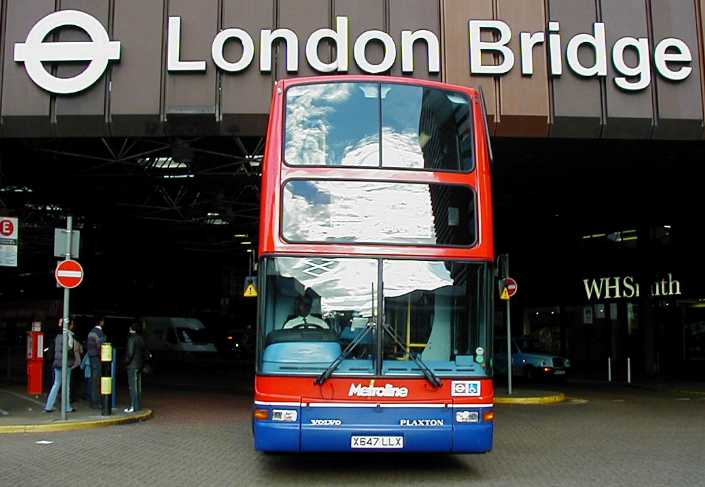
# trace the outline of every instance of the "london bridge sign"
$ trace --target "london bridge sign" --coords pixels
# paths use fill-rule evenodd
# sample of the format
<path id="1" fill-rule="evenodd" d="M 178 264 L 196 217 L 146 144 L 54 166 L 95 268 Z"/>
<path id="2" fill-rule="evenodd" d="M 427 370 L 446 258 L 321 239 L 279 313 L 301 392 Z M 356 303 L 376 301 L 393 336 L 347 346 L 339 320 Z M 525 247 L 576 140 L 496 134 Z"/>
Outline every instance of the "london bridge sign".
<path id="1" fill-rule="evenodd" d="M 262 135 L 275 79 L 320 74 L 385 74 L 437 80 L 484 89 L 491 132 L 497 136 L 547 137 L 704 139 L 703 39 L 705 0 L 304 0 L 154 0 L 0 0 L 0 66 L 0 137 L 187 135 L 231 134 Z"/>
<path id="2" fill-rule="evenodd" d="M 28 75 L 37 85 L 54 94 L 73 94 L 87 89 L 101 77 L 109 62 L 121 60 L 120 42 L 109 39 L 107 32 L 97 19 L 86 13 L 75 10 L 63 10 L 46 15 L 32 27 L 25 42 L 15 44 L 14 61 L 24 63 Z M 310 67 L 320 73 L 347 73 L 350 65 L 349 55 L 351 43 L 354 62 L 365 73 L 377 74 L 389 71 L 396 61 L 398 49 L 392 36 L 381 30 L 366 30 L 350 41 L 348 16 L 337 16 L 335 29 L 321 28 L 312 32 L 305 43 L 305 58 Z M 692 72 L 693 55 L 689 46 L 681 39 L 670 37 L 659 40 L 652 52 L 647 37 L 622 36 L 614 42 L 609 57 L 617 73 L 613 80 L 619 88 L 629 91 L 643 90 L 651 84 L 652 60 L 658 75 L 675 82 L 685 80 Z M 521 32 L 519 53 L 522 75 L 534 75 L 534 51 L 548 44 L 551 76 L 563 75 L 564 53 L 569 69 L 583 77 L 607 76 L 608 58 L 605 23 L 593 23 L 593 33 L 580 33 L 562 43 L 559 22 L 548 22 L 548 32 Z M 497 20 L 468 20 L 470 73 L 480 75 L 504 75 L 514 68 L 516 55 L 508 45 L 514 34 L 507 23 Z M 224 28 L 213 38 L 210 55 L 213 62 L 223 72 L 236 73 L 249 69 L 255 57 L 255 44 L 251 34 L 240 28 Z M 272 46 L 281 40 L 285 45 L 286 72 L 297 73 L 299 65 L 299 36 L 291 28 L 262 29 L 259 34 L 259 70 L 266 73 L 272 70 Z M 425 44 L 427 56 L 426 66 L 429 73 L 440 73 L 440 41 L 430 29 L 401 30 L 401 72 L 414 73 L 413 45 L 418 41 Z M 168 19 L 167 48 L 167 69 L 171 72 L 204 72 L 208 68 L 205 60 L 182 60 L 180 55 L 182 42 L 181 17 L 171 15 Z M 87 62 L 89 67 L 72 78 L 61 78 L 52 74 L 43 63 L 49 62 Z M 78 28 L 90 37 L 89 42 L 44 42 L 53 31 L 61 28 Z M 224 49 L 227 42 L 238 42 L 242 48 L 238 60 L 225 59 Z M 318 53 L 322 41 L 331 43 L 336 49 L 332 61 L 323 61 Z M 367 48 L 372 42 L 382 46 L 382 59 L 372 63 L 367 57 Z M 584 65 L 577 53 L 582 49 L 592 49 L 595 60 L 589 65 Z M 485 53 L 497 54 L 499 62 L 485 63 L 482 58 Z M 634 65 L 628 65 L 625 55 L 631 49 L 637 60 Z M 483 32 L 497 40 L 483 40 Z"/>

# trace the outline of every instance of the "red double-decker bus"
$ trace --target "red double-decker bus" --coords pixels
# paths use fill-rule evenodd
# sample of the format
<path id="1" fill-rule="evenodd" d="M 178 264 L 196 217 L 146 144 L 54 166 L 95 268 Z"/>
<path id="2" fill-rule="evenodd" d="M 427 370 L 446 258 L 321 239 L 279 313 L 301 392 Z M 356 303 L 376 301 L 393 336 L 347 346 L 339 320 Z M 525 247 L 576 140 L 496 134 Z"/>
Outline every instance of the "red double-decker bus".
<path id="1" fill-rule="evenodd" d="M 292 79 L 276 82 L 271 109 L 263 167 L 258 276 L 259 289 L 258 332 L 253 428 L 256 449 L 264 451 L 417 451 L 484 452 L 491 450 L 493 433 L 492 336 L 492 263 L 494 259 L 488 131 L 480 93 L 474 89 L 415 79 L 371 76 L 336 76 Z"/>

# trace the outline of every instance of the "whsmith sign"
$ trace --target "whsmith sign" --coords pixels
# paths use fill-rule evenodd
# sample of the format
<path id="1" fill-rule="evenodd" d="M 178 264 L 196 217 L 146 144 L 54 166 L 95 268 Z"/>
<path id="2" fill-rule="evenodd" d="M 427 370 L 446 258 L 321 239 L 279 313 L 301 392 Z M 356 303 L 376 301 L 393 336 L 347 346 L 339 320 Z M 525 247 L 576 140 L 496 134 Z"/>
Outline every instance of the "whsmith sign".
<path id="1" fill-rule="evenodd" d="M 54 94 L 75 94 L 88 88 L 100 78 L 110 62 L 120 60 L 120 41 L 110 41 L 107 32 L 97 19 L 86 13 L 75 10 L 62 10 L 44 17 L 32 27 L 25 42 L 15 44 L 14 60 L 25 64 L 28 75 L 37 85 Z M 594 23 L 592 34 L 584 33 L 572 36 L 563 50 L 559 22 L 549 22 L 548 32 L 520 32 L 521 73 L 527 76 L 534 75 L 534 51 L 547 43 L 550 56 L 550 75 L 557 76 L 563 75 L 563 51 L 570 69 L 582 77 L 607 76 L 607 49 L 605 23 Z M 471 74 L 504 75 L 515 66 L 515 54 L 508 45 L 514 34 L 506 22 L 491 20 L 470 20 L 468 24 L 470 68 Z M 347 16 L 337 16 L 335 29 L 323 28 L 315 30 L 306 41 L 306 59 L 311 68 L 320 73 L 347 73 L 349 69 L 350 37 Z M 614 83 L 623 90 L 636 91 L 646 89 L 651 84 L 651 50 L 648 38 L 625 36 L 618 39 L 613 45 L 610 58 L 618 75 L 614 77 Z M 224 72 L 235 73 L 248 69 L 256 56 L 253 36 L 241 28 L 227 28 L 216 34 L 211 46 L 211 58 L 215 65 Z M 397 59 L 397 47 L 391 35 L 379 30 L 368 30 L 360 34 L 354 41 L 352 50 L 355 63 L 362 71 L 372 74 L 384 73 L 391 69 Z M 680 39 L 669 37 L 659 41 L 652 54 L 657 74 L 670 81 L 682 81 L 692 73 L 693 54 L 687 44 Z M 285 43 L 286 72 L 297 73 L 299 65 L 299 37 L 293 30 L 285 28 L 260 30 L 259 71 L 272 72 L 273 45 L 280 40 Z M 413 46 L 415 42 L 425 42 L 428 73 L 440 73 L 440 41 L 430 30 L 401 30 L 401 71 L 409 74 L 414 72 Z M 171 15 L 168 19 L 167 48 L 167 69 L 171 72 L 206 72 L 206 60 L 181 60 L 181 17 Z M 88 62 L 88 68 L 70 79 L 53 76 L 44 62 Z M 44 42 L 54 31 L 63 28 L 77 28 L 88 34 L 89 42 Z M 238 60 L 227 60 L 224 52 L 225 44 L 232 41 L 238 42 L 243 48 Z M 328 63 L 320 59 L 319 50 L 322 41 L 330 42 L 335 48 L 333 60 Z M 380 62 L 371 62 L 366 55 L 369 43 L 379 43 L 384 51 Z M 577 53 L 583 48 L 593 50 L 594 62 L 584 65 Z M 501 62 L 484 63 L 484 53 L 497 53 Z M 626 51 L 632 49 L 638 61 L 632 66 L 626 62 Z M 498 40 L 483 41 L 483 32 Z"/>
<path id="2" fill-rule="evenodd" d="M 0 101 L 0 134 L 7 136 L 86 135 L 132 135 L 262 131 L 274 79 L 285 77 L 343 73 L 389 74 L 441 80 L 467 86 L 482 86 L 487 99 L 489 118 L 496 135 L 703 139 L 703 0 L 429 0 L 177 0 L 159 1 L 123 0 L 0 0 L 0 27 L 3 37 Z"/>
<path id="3" fill-rule="evenodd" d="M 606 277 L 587 279 L 582 280 L 587 300 L 618 299 L 640 298 L 640 286 L 634 276 L 613 276 L 611 277 Z M 678 296 L 682 295 L 680 282 L 672 277 L 672 273 L 668 273 L 667 277 L 654 282 L 649 287 L 649 296 L 655 297 Z"/>

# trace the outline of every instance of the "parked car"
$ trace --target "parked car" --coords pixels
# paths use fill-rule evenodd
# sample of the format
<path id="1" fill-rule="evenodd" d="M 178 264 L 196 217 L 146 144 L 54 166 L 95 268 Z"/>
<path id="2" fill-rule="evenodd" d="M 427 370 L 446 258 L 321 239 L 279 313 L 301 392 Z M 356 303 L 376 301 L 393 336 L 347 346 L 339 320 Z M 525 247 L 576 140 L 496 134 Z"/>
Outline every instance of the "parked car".
<path id="1" fill-rule="evenodd" d="M 171 317 L 145 317 L 141 319 L 144 325 L 144 333 L 146 344 L 156 360 L 171 361 L 216 360 L 217 352 L 213 338 L 200 320 L 193 318 Z"/>
<path id="2" fill-rule="evenodd" d="M 529 380 L 552 377 L 560 378 L 565 377 L 571 365 L 568 359 L 546 351 L 545 347 L 537 340 L 531 337 L 524 336 L 512 339 L 512 375 L 524 377 Z M 507 343 L 505 337 L 497 337 L 495 344 L 495 374 L 506 374 L 506 351 Z"/>

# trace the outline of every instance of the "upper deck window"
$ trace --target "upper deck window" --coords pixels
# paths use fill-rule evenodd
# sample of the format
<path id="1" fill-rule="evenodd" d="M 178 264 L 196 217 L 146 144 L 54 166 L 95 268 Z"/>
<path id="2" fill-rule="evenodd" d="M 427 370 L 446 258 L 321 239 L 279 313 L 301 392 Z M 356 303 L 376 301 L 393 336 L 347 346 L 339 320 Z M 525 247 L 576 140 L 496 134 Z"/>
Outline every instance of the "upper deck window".
<path id="1" fill-rule="evenodd" d="M 286 127 L 284 157 L 286 163 L 292 165 L 381 167 L 423 170 L 470 171 L 473 167 L 471 114 L 469 100 L 465 94 L 458 92 L 405 84 L 349 82 L 343 83 L 332 82 L 294 86 L 288 89 L 286 95 Z"/>
<path id="2" fill-rule="evenodd" d="M 428 246 L 470 246 L 475 242 L 476 234 L 474 195 L 469 187 L 455 185 L 368 181 L 308 180 L 291 180 L 285 184 L 283 192 L 283 238 L 293 242 L 344 243 L 421 245 Z"/>

